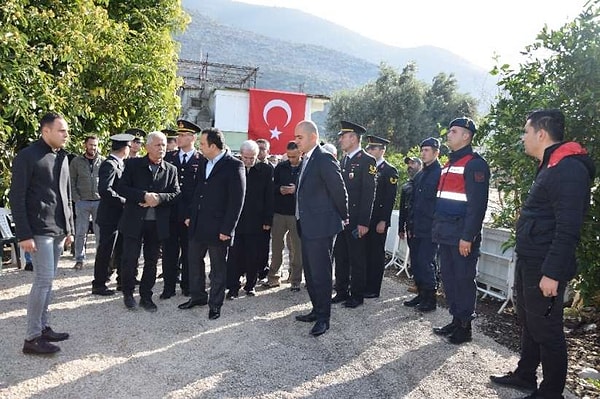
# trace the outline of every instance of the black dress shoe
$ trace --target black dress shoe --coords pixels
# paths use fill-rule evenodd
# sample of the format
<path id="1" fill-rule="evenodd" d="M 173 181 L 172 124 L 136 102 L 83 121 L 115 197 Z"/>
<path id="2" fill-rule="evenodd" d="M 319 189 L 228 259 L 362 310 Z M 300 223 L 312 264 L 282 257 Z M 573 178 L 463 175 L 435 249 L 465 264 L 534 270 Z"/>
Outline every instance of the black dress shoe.
<path id="1" fill-rule="evenodd" d="M 252 289 L 253 290 L 246 291 L 246 296 L 252 297 L 256 296 L 256 292 Z"/>
<path id="2" fill-rule="evenodd" d="M 517 374 L 512 372 L 509 372 L 503 375 L 494 375 L 490 376 L 490 380 L 495 383 L 500 385 L 507 386 L 521 390 L 530 391 L 535 391 L 537 388 L 537 384 L 536 379 L 526 379 Z"/>
<path id="3" fill-rule="evenodd" d="M 364 301 L 363 300 L 362 298 L 351 297 L 344 302 L 344 307 L 351 308 L 356 308 L 361 305 L 362 305 Z"/>
<path id="4" fill-rule="evenodd" d="M 214 320 L 219 318 L 220 316 L 220 308 L 218 307 L 211 307 L 209 310 L 208 318 L 211 320 Z"/>
<path id="5" fill-rule="evenodd" d="M 344 302 L 345 301 L 350 297 L 348 296 L 350 295 L 346 294 L 337 293 L 332 299 L 331 301 L 333 304 L 340 303 Z"/>
<path id="6" fill-rule="evenodd" d="M 45 355 L 49 355 L 60 351 L 59 347 L 50 343 L 40 336 L 31 340 L 25 340 L 23 345 L 22 352 L 26 354 Z"/>
<path id="7" fill-rule="evenodd" d="M 234 299 L 238 298 L 239 294 L 238 291 L 235 291 L 229 290 L 227 294 L 226 295 L 226 299 L 230 300 L 234 300 Z"/>
<path id="8" fill-rule="evenodd" d="M 378 298 L 380 295 L 376 293 L 367 293 L 363 295 L 363 298 L 371 299 L 374 298 Z"/>
<path id="9" fill-rule="evenodd" d="M 461 322 L 447 338 L 447 342 L 457 345 L 459 345 L 466 342 L 470 342 L 472 340 L 472 336 L 471 323 L 469 322 Z"/>
<path id="10" fill-rule="evenodd" d="M 31 262 L 27 262 L 24 268 L 25 271 L 33 271 L 33 264 Z"/>
<path id="11" fill-rule="evenodd" d="M 197 306 L 202 306 L 207 305 L 207 300 L 193 300 L 191 299 L 186 302 L 179 305 L 178 306 L 179 309 L 190 309 Z"/>
<path id="12" fill-rule="evenodd" d="M 403 302 L 403 305 L 407 307 L 416 307 L 421 302 L 421 298 L 420 295 L 418 295 L 416 296 L 410 300 L 406 301 Z"/>
<path id="13" fill-rule="evenodd" d="M 310 334 L 316 337 L 321 335 L 325 333 L 329 328 L 329 322 L 327 321 L 317 321 L 313 327 L 310 332 Z"/>
<path id="14" fill-rule="evenodd" d="M 115 291 L 107 288 L 105 287 L 101 288 L 94 288 L 92 289 L 92 293 L 93 295 L 106 296 L 111 296 L 115 294 Z"/>
<path id="15" fill-rule="evenodd" d="M 132 294 L 124 294 L 123 299 L 124 299 L 124 303 L 127 308 L 133 310 L 137 308 L 137 303 Z"/>
<path id="16" fill-rule="evenodd" d="M 58 342 L 66 340 L 70 337 L 68 333 L 62 333 L 54 332 L 51 328 L 47 326 L 42 331 L 42 338 L 48 342 Z"/>
<path id="17" fill-rule="evenodd" d="M 176 295 L 174 291 L 164 291 L 160 294 L 159 299 L 168 299 Z"/>
<path id="18" fill-rule="evenodd" d="M 451 334 L 456 328 L 459 324 L 459 321 L 455 318 L 453 318 L 452 322 L 442 327 L 435 327 L 433 328 L 433 332 L 438 335 L 446 336 Z"/>
<path id="19" fill-rule="evenodd" d="M 310 312 L 310 313 L 303 315 L 299 315 L 295 316 L 295 318 L 297 321 L 306 322 L 315 322 L 317 319 L 317 317 L 315 313 L 314 312 Z"/>
<path id="20" fill-rule="evenodd" d="M 151 298 L 141 298 L 139 304 L 143 309 L 149 312 L 156 312 L 157 310 L 157 305 L 153 302 Z"/>

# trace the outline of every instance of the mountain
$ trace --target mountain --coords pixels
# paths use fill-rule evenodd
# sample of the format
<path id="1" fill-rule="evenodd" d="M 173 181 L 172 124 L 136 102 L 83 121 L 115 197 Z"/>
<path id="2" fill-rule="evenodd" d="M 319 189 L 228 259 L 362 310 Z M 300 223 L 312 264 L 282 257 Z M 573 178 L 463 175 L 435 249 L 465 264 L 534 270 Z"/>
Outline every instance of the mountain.
<path id="1" fill-rule="evenodd" d="M 440 72 L 453 73 L 457 79 L 461 90 L 485 101 L 495 87 L 495 81 L 485 70 L 446 50 L 432 46 L 401 48 L 387 45 L 365 37 L 353 31 L 302 11 L 278 7 L 257 6 L 228 0 L 182 0 L 183 6 L 193 18 L 185 33 L 177 38 L 182 43 L 181 58 L 198 59 L 208 53 L 208 61 L 259 66 L 260 72 L 258 86 L 287 90 L 297 90 L 302 85 L 305 92 L 317 94 L 329 94 L 337 90 L 356 87 L 376 78 L 379 63 L 384 62 L 401 69 L 410 61 L 416 61 L 419 78 L 427 82 Z"/>

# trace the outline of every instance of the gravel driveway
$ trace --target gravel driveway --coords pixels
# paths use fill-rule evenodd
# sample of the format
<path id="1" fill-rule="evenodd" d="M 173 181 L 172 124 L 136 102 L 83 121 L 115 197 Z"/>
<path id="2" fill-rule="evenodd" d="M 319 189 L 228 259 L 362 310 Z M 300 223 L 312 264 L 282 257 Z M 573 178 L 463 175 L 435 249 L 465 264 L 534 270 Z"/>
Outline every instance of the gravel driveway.
<path id="1" fill-rule="evenodd" d="M 68 331 L 72 338 L 59 344 L 63 351 L 52 357 L 39 357 L 21 354 L 25 326 L 26 302 L 33 274 L 10 267 L 3 270 L 0 277 L 0 398 L 363 398 L 509 398 L 525 396 L 519 392 L 490 385 L 488 375 L 513 369 L 517 360 L 516 355 L 479 332 L 475 322 L 473 342 L 458 347 L 447 343 L 431 332 L 432 326 L 445 324 L 449 318 L 445 308 L 424 316 L 401 305 L 408 295 L 405 284 L 385 278 L 381 298 L 368 300 L 355 310 L 334 304 L 329 332 L 315 339 L 308 334 L 312 324 L 294 321 L 294 315 L 311 310 L 307 291 L 291 292 L 288 285 L 258 292 L 256 297 L 244 297 L 224 303 L 220 320 L 208 321 L 206 307 L 180 311 L 176 306 L 188 299 L 179 295 L 168 300 L 158 300 L 163 281 L 158 279 L 154 296 L 159 312 L 129 311 L 124 307 L 120 293 L 109 298 L 90 295 L 93 270 L 89 263 L 81 272 L 71 269 L 73 262 L 70 257 L 62 257 L 54 290 L 52 327 L 57 331 Z"/>

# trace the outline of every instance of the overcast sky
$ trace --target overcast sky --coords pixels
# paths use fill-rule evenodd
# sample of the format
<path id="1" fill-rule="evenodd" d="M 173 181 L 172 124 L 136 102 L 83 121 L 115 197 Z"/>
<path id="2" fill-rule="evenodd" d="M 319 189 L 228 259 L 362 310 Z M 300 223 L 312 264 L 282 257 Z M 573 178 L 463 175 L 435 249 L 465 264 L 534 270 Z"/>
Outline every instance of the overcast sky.
<path id="1" fill-rule="evenodd" d="M 527 45 L 532 43 L 545 24 L 552 28 L 557 28 L 577 17 L 588 0 L 507 0 L 499 1 L 477 0 L 370 0 L 366 1 L 340 0 L 235 0 L 247 3 L 292 8 L 302 10 L 353 30 L 365 36 L 385 43 L 402 47 L 413 47 L 423 45 L 432 45 L 447 49 L 487 69 L 491 69 L 494 64 L 492 57 L 496 54 L 500 55 L 500 60 L 514 65 L 520 60 L 519 52 Z"/>

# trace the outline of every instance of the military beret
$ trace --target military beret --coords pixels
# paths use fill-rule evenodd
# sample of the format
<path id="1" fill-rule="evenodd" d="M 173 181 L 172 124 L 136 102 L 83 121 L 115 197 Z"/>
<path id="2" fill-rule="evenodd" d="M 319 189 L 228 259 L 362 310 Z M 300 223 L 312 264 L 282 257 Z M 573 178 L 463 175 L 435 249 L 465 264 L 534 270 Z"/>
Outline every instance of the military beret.
<path id="1" fill-rule="evenodd" d="M 371 146 L 375 146 L 384 147 L 388 144 L 390 143 L 390 141 L 386 139 L 372 135 L 368 135 L 366 136 L 367 140 L 367 147 Z"/>
<path id="2" fill-rule="evenodd" d="M 341 121 L 341 129 L 339 133 L 338 132 L 338 136 L 342 136 L 344 134 L 349 132 L 353 132 L 357 134 L 359 137 L 365 133 L 366 133 L 366 128 L 360 125 L 347 121 Z"/>
<path id="3" fill-rule="evenodd" d="M 181 119 L 177 121 L 177 132 L 180 133 L 190 133 L 194 134 L 200 132 L 202 129 L 197 125 L 193 123 L 186 120 Z"/>
<path id="4" fill-rule="evenodd" d="M 455 126 L 461 127 L 470 130 L 472 134 L 475 134 L 477 129 L 475 124 L 473 120 L 467 117 L 461 117 L 455 119 L 450 122 L 449 127 L 449 128 Z"/>
<path id="5" fill-rule="evenodd" d="M 123 133 L 133 135 L 134 137 L 133 141 L 141 141 L 141 138 L 145 137 L 147 134 L 144 130 L 137 128 L 132 128 L 128 129 Z"/>
<path id="6" fill-rule="evenodd" d="M 405 164 L 409 164 L 410 162 L 417 163 L 420 165 L 422 164 L 422 160 L 420 158 L 416 157 L 410 157 L 408 156 L 404 158 L 404 162 Z"/>
<path id="7" fill-rule="evenodd" d="M 435 149 L 439 149 L 440 147 L 440 143 L 439 139 L 433 137 L 429 137 L 421 142 L 420 145 L 421 149 L 423 147 L 431 147 Z"/>

